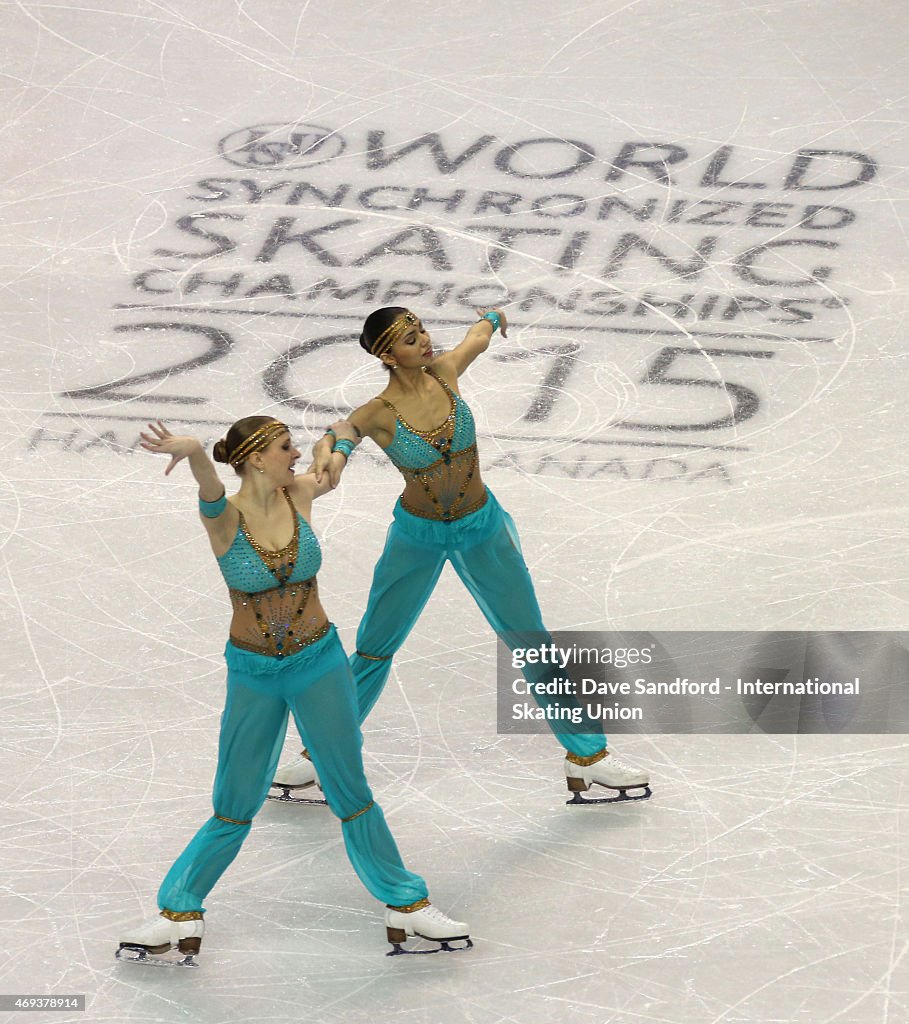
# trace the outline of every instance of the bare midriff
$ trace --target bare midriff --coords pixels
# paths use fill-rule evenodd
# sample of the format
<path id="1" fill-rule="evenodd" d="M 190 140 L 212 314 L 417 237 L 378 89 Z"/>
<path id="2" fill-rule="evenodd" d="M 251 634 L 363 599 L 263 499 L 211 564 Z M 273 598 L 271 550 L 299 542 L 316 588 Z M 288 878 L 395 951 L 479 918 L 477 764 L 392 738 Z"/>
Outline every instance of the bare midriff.
<path id="1" fill-rule="evenodd" d="M 462 451 L 444 455 L 429 466 L 421 469 L 399 468 L 406 482 L 401 501 L 405 510 L 421 517 L 441 521 L 453 521 L 464 517 L 485 504 L 487 493 L 480 474 L 476 444 Z"/>
<path id="2" fill-rule="evenodd" d="M 229 590 L 233 611 L 230 628 L 230 639 L 235 646 L 267 656 L 281 658 L 289 656 L 324 636 L 329 627 L 329 621 L 319 599 L 317 580 L 313 577 L 298 583 L 287 583 L 268 590 L 252 593 L 233 589 Z"/>

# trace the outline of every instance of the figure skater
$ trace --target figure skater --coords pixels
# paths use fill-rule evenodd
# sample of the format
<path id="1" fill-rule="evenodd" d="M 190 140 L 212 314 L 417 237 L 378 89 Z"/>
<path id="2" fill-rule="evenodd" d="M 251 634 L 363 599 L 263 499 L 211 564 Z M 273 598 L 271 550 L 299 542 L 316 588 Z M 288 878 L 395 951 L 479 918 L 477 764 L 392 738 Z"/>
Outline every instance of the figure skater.
<path id="1" fill-rule="evenodd" d="M 335 441 L 330 474 L 294 474 L 299 454 L 284 423 L 258 415 L 237 421 L 214 449 L 215 460 L 230 464 L 240 476 L 240 489 L 230 499 L 201 443 L 193 437 L 172 435 L 160 421 L 141 436 L 143 449 L 171 457 L 166 474 L 185 458 L 199 486 L 199 509 L 212 549 L 229 590 L 233 611 L 226 650 L 227 690 L 213 793 L 213 813 L 166 874 L 158 894 L 159 915 L 122 935 L 117 958 L 157 963 L 176 946 L 177 954 L 166 962 L 193 967 L 203 934 L 204 899 L 238 853 L 265 798 L 279 758 L 290 712 L 305 742 L 330 810 L 339 818 L 350 863 L 369 892 L 388 906 L 384 914 L 388 938 L 397 954 L 410 934 L 438 941 L 442 950 L 470 946 L 467 924 L 451 920 L 428 902 L 425 880 L 405 868 L 379 805 L 374 800 L 363 770 L 356 695 L 347 657 L 320 601 L 316 577 L 321 564 L 320 546 L 310 526 L 312 501 L 328 492 L 352 449 L 353 433 Z M 453 939 L 465 940 L 466 946 L 449 947 Z"/>
<path id="2" fill-rule="evenodd" d="M 501 309 L 483 313 L 456 348 L 435 357 L 429 334 L 416 314 L 399 306 L 375 310 L 365 321 L 359 344 L 390 371 L 386 389 L 347 417 L 358 438 L 370 437 L 403 475 L 406 487 L 395 506 L 383 553 L 376 566 L 367 605 L 350 662 L 357 689 L 360 723 L 364 721 L 383 690 L 394 656 L 413 627 L 448 560 L 499 637 L 512 649 L 549 641 L 513 521 L 481 479 L 473 416 L 459 392 L 458 378 L 487 347 L 498 328 L 504 336 L 508 323 Z M 602 803 L 650 797 L 648 773 L 620 761 L 608 748 L 602 732 L 554 732 L 566 751 L 564 769 L 572 803 Z M 286 793 L 322 783 L 318 765 L 306 746 L 300 757 L 279 769 L 273 784 Z M 337 424 L 314 448 L 315 476 L 335 472 L 329 465 Z M 616 792 L 613 796 L 595 799 L 581 798 L 593 783 Z M 540 666 L 528 666 L 523 673 L 532 684 L 550 678 Z M 543 707 L 552 700 L 535 694 Z"/>

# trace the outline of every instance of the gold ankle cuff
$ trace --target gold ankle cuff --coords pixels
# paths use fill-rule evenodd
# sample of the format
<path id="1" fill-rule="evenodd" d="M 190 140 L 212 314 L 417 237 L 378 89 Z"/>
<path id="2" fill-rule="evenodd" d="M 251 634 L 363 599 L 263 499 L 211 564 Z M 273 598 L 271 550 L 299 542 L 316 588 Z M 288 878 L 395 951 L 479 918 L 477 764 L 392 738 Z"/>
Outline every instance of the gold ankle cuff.
<path id="1" fill-rule="evenodd" d="M 162 917 L 175 922 L 184 922 L 196 920 L 203 920 L 203 911 L 198 911 L 176 912 L 165 908 L 160 911 Z"/>
<path id="2" fill-rule="evenodd" d="M 566 759 L 573 764 L 583 767 L 589 766 L 603 760 L 607 755 L 607 751 L 605 748 L 593 755 L 585 757 L 571 753 L 566 753 Z"/>
<path id="3" fill-rule="evenodd" d="M 398 906 L 386 905 L 388 909 L 403 913 L 412 913 L 422 909 L 430 905 L 430 902 L 428 898 L 423 898 L 409 905 L 403 906 Z"/>

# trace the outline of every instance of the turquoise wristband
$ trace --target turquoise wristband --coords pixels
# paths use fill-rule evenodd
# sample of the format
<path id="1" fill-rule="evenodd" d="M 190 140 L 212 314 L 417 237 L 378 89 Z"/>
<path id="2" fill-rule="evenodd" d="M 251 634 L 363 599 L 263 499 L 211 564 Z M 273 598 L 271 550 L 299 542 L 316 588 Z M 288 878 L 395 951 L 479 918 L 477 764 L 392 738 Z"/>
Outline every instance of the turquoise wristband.
<path id="1" fill-rule="evenodd" d="M 494 333 L 500 328 L 501 320 L 500 314 L 496 312 L 491 311 L 484 314 L 481 319 L 486 320 L 492 324 Z"/>
<path id="2" fill-rule="evenodd" d="M 227 505 L 226 492 L 218 499 L 214 501 L 209 501 L 199 498 L 199 507 L 201 514 L 207 518 L 212 519 L 219 517 L 224 511 Z"/>
<path id="3" fill-rule="evenodd" d="M 332 451 L 335 452 L 339 452 L 349 459 L 353 451 L 355 446 L 352 441 L 345 439 L 339 439 L 334 445 Z"/>

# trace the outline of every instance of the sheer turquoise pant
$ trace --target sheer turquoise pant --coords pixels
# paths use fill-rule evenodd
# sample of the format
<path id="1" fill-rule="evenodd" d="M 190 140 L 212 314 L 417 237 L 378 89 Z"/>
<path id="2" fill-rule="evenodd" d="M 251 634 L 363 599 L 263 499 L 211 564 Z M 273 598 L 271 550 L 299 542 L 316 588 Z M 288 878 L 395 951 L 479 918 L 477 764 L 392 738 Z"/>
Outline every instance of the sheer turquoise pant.
<path id="1" fill-rule="evenodd" d="M 524 561 L 515 524 L 491 493 L 484 507 L 453 523 L 423 519 L 406 512 L 398 501 L 383 552 L 375 568 L 367 606 L 357 634 L 357 652 L 349 658 L 357 689 L 360 723 L 366 718 L 382 692 L 391 669 L 391 659 L 406 639 L 433 590 L 446 561 L 450 562 L 498 636 L 512 649 L 548 643 L 551 638 L 545 628 L 530 575 Z M 603 733 L 564 733 L 553 730 L 555 738 L 570 752 L 584 757 L 596 754 L 607 745 Z M 523 673 L 531 683 L 551 678 L 552 668 L 528 666 Z M 546 706 L 550 698 L 536 697 L 539 706 Z"/>
<path id="2" fill-rule="evenodd" d="M 238 853 L 256 815 L 266 798 L 283 744 L 289 713 L 293 716 L 316 767 L 329 809 L 342 821 L 342 834 L 351 864 L 369 892 L 384 903 L 401 907 L 427 896 L 425 881 L 405 868 L 379 805 L 375 804 L 363 770 L 355 691 L 346 656 L 333 626 L 325 637 L 287 659 L 275 659 L 242 650 L 229 643 L 225 651 L 228 669 L 226 702 L 221 722 L 218 762 L 213 792 L 214 815 L 200 829 L 166 875 L 158 894 L 158 907 L 176 911 L 203 910 L 203 901 Z"/>

